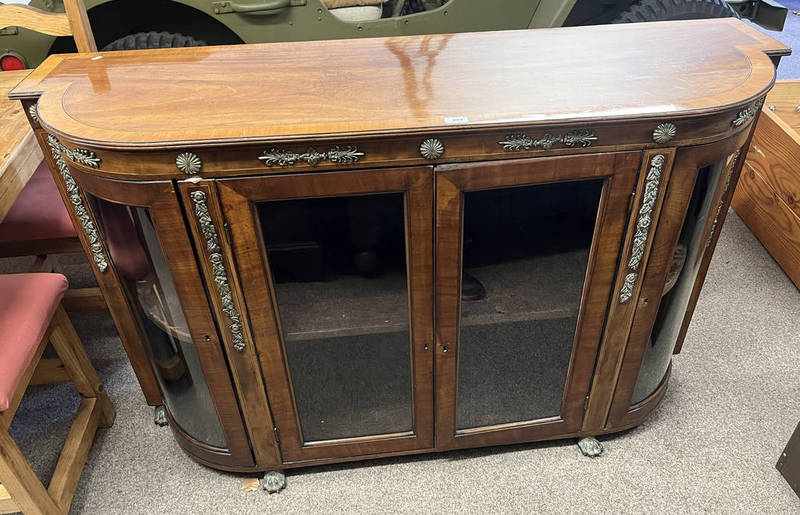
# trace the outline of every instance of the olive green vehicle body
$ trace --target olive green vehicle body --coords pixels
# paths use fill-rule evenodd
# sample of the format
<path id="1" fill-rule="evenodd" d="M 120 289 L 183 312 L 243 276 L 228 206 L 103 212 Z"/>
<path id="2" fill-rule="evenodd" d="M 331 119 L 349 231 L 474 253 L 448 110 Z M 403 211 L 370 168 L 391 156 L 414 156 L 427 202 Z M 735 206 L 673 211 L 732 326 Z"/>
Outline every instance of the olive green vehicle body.
<path id="1" fill-rule="evenodd" d="M 635 0 L 504 0 L 495 2 L 487 0 L 449 0 L 440 7 L 413 14 L 385 17 L 372 21 L 346 22 L 331 13 L 320 0 L 84 0 L 99 49 L 119 38 L 138 32 L 163 31 L 183 34 L 210 44 L 223 44 L 332 39 L 553 27 L 562 26 L 572 17 L 571 25 L 604 23 L 610 21 L 610 17 L 631 5 Z M 11 54 L 20 57 L 27 67 L 36 67 L 49 53 L 75 51 L 69 38 L 56 38 L 20 28 L 10 27 L 0 30 L 0 56 Z M 766 23 L 756 20 L 769 28 L 782 28 L 787 9 L 771 1 L 728 0 L 729 4 L 749 18 L 743 8 L 761 10 L 761 17 L 768 16 Z M 29 5 L 47 11 L 63 12 L 62 0 L 31 0 Z M 576 20 L 576 1 L 586 7 Z M 391 10 L 392 2 L 383 5 Z M 768 7 L 775 4 L 774 13 Z"/>

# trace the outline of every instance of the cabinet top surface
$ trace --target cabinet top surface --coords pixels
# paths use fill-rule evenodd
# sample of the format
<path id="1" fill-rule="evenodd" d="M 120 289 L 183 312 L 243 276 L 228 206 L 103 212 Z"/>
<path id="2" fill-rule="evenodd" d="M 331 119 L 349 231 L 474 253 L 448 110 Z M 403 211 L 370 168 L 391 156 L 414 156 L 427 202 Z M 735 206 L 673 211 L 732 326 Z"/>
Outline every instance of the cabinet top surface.
<path id="1" fill-rule="evenodd" d="M 51 56 L 11 92 L 12 98 L 39 98 L 39 118 L 45 129 L 77 141 L 108 148 L 153 148 L 203 143 L 303 139 L 397 133 L 427 133 L 460 127 L 530 125 L 632 118 L 660 118 L 715 111 L 751 100 L 771 86 L 775 70 L 767 54 L 788 54 L 788 48 L 739 20 L 725 19 L 629 24 L 569 28 L 171 49 Z"/>

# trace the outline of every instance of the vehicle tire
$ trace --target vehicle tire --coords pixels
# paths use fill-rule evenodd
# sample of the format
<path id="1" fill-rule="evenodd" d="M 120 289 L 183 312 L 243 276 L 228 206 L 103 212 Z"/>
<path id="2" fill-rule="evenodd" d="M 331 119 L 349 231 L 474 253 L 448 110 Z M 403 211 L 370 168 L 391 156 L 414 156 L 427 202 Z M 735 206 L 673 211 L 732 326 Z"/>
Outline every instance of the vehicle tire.
<path id="1" fill-rule="evenodd" d="M 676 20 L 682 20 L 729 17 L 740 17 L 724 0 L 640 0 L 618 15 L 611 23 L 629 23 Z"/>
<path id="2" fill-rule="evenodd" d="M 153 32 L 142 32 L 129 35 L 118 39 L 108 44 L 100 50 L 105 51 L 130 50 L 145 49 L 170 48 L 186 47 L 206 46 L 206 42 L 179 33 L 159 32 L 151 31 Z"/>

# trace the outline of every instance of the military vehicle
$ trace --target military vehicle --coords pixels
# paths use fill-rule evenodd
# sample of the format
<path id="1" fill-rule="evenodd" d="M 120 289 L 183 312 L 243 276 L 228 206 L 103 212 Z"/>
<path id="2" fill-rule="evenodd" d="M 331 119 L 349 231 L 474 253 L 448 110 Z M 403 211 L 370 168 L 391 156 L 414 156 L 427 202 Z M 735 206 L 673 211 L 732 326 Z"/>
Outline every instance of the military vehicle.
<path id="1" fill-rule="evenodd" d="M 778 30 L 782 28 L 787 9 L 771 0 L 506 0 L 493 2 L 485 0 L 84 0 L 99 50 L 112 50 L 305 40 L 313 40 L 548 27 L 737 16 L 751 19 L 767 28 Z M 35 67 L 50 53 L 75 51 L 71 38 L 55 38 L 17 27 L 0 28 L 0 70 Z M 64 11 L 61 0 L 13 0 L 50 12 Z"/>

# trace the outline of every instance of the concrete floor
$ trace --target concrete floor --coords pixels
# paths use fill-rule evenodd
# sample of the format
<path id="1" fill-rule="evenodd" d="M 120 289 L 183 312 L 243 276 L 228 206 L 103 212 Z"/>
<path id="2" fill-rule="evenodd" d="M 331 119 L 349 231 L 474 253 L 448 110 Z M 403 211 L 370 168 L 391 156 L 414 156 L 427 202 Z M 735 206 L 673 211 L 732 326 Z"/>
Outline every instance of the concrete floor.
<path id="1" fill-rule="evenodd" d="M 787 513 L 800 511 L 800 502 L 773 466 L 800 417 L 800 374 L 800 293 L 732 211 L 726 224 L 682 354 L 675 358 L 671 384 L 661 406 L 649 420 L 631 431 L 604 439 L 606 453 L 594 460 L 583 457 L 572 441 L 512 446 L 371 461 L 290 471 L 286 490 L 277 495 L 239 490 L 244 476 L 214 471 L 192 462 L 178 447 L 168 429 L 155 426 L 107 314 L 97 313 L 73 317 L 118 411 L 116 425 L 99 433 L 77 491 L 72 512 L 96 514 L 194 513 L 493 512 L 736 512 Z M 36 387 L 27 397 L 11 428 L 43 476 L 52 471 L 77 399 L 72 386 Z M 80 263 L 66 270 L 79 280 L 89 269 Z M 2 270 L 24 266 L 21 260 L 0 260 Z"/>

